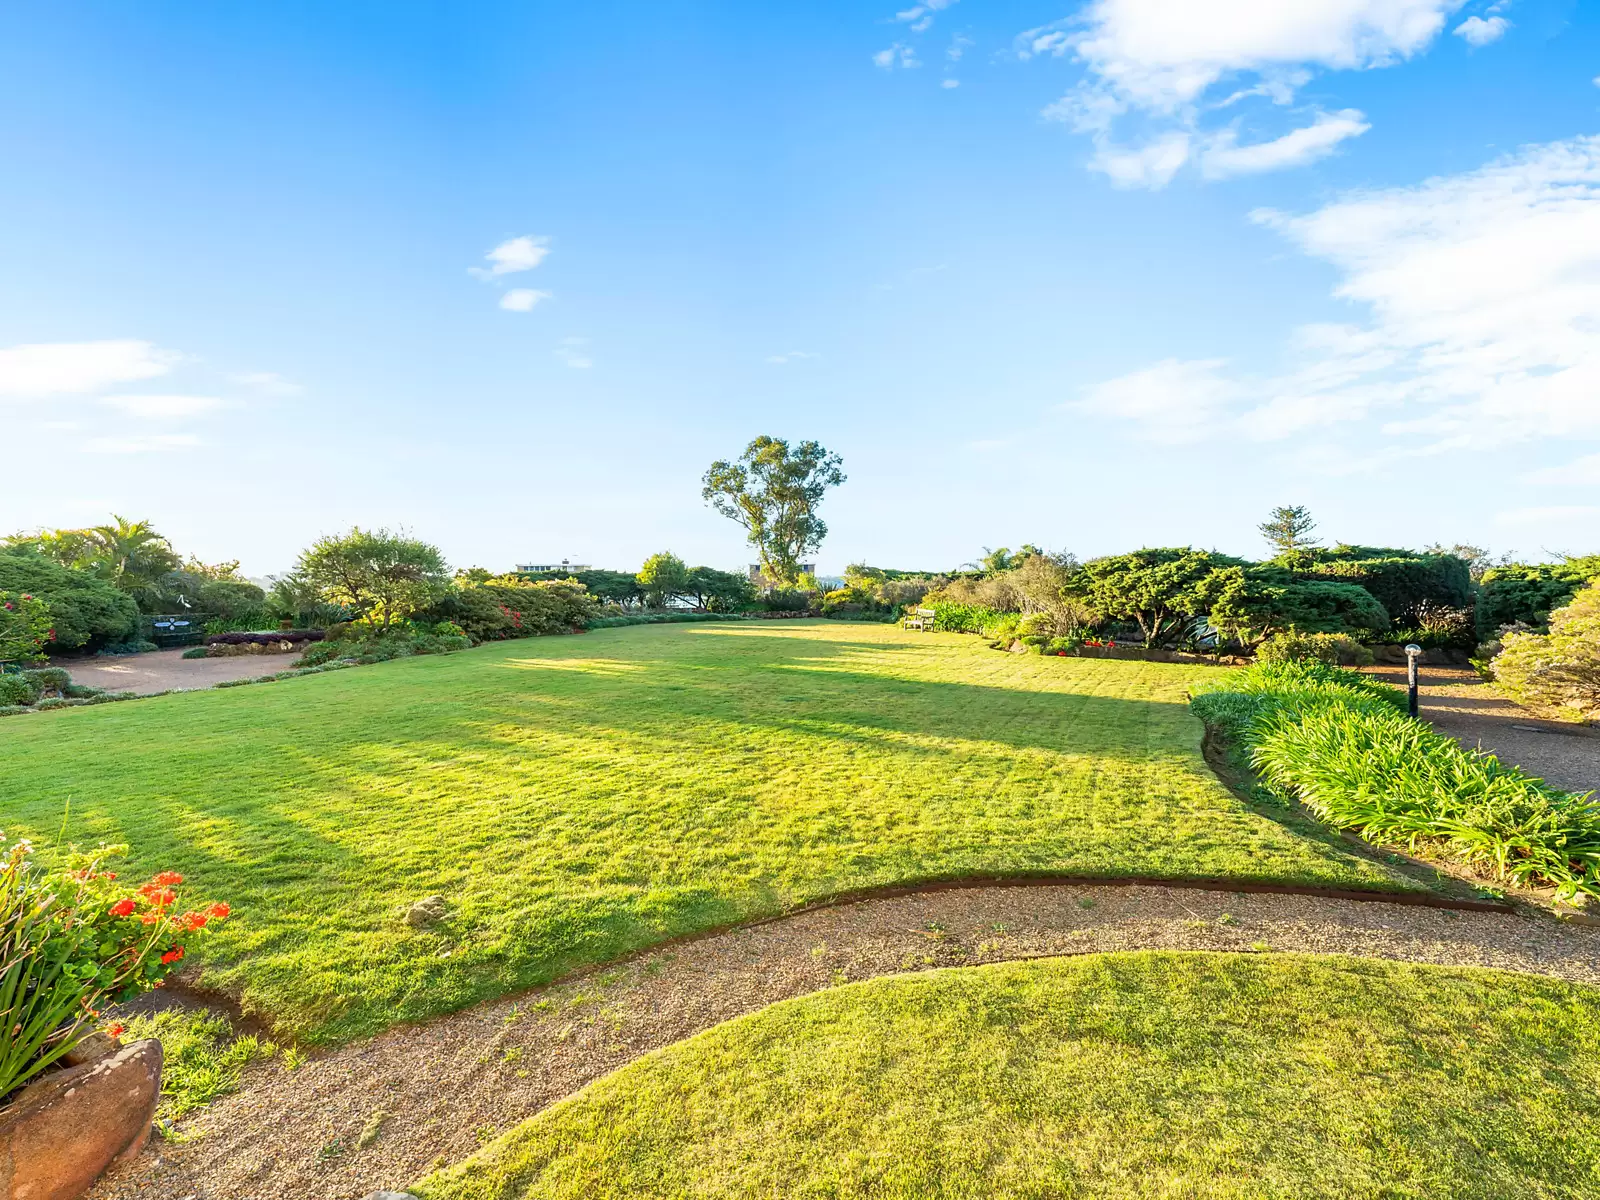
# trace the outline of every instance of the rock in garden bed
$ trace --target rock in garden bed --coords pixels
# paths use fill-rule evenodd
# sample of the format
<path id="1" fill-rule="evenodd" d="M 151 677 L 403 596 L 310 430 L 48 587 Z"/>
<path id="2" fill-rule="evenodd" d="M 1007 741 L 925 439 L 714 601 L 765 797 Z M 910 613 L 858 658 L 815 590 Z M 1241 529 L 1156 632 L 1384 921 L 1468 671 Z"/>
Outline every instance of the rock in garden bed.
<path id="1" fill-rule="evenodd" d="M 230 632 L 208 636 L 205 641 L 205 657 L 219 657 L 302 652 L 308 644 L 324 640 L 325 630 L 287 630 L 285 631 L 257 633 L 249 632 Z"/>
<path id="2" fill-rule="evenodd" d="M 108 1040 L 101 1047 L 111 1052 L 72 1067 L 48 1073 L 22 1090 L 0 1115 L 0 1196 L 29 1200 L 77 1200 L 109 1165 L 135 1157 L 148 1139 L 160 1090 L 162 1051 L 160 1042 L 149 1038 L 120 1048 Z"/>

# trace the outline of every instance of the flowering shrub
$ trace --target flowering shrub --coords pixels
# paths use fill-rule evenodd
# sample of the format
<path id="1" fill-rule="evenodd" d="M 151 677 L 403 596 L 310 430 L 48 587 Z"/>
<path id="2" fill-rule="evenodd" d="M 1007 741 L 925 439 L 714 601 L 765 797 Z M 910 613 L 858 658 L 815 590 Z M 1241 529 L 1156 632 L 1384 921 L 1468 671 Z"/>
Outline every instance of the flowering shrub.
<path id="1" fill-rule="evenodd" d="M 1576 720 L 1600 719 L 1600 581 L 1579 590 L 1571 601 L 1550 614 L 1550 631 L 1546 636 L 1529 631 L 1507 632 L 1491 666 L 1495 680 L 1517 701 L 1550 709 L 1557 715 Z"/>
<path id="2" fill-rule="evenodd" d="M 219 903 L 187 908 L 180 903 L 181 874 L 163 871 L 133 889 L 103 865 L 126 848 L 105 846 L 88 855 L 73 854 L 66 871 L 46 872 L 32 860 L 32 846 L 24 839 L 13 842 L 0 861 L 0 1099 L 57 1061 L 91 1031 L 103 1005 L 122 1002 L 161 984 L 185 956 L 186 943 L 210 924 L 228 918 L 229 906 Z"/>
<path id="3" fill-rule="evenodd" d="M 0 590 L 0 661 L 26 661 L 42 657 L 44 645 L 54 640 L 53 623 L 47 606 L 31 594 Z"/>

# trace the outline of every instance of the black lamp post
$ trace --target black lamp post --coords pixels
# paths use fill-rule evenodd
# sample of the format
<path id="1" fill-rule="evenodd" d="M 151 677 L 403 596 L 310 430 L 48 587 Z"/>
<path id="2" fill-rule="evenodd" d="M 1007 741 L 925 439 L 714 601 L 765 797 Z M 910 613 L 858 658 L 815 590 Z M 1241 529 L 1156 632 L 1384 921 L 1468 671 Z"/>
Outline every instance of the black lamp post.
<path id="1" fill-rule="evenodd" d="M 1408 696 L 1408 713 L 1413 718 L 1417 718 L 1419 714 L 1418 685 L 1418 661 L 1424 649 L 1413 642 L 1404 647 L 1407 658 Z"/>

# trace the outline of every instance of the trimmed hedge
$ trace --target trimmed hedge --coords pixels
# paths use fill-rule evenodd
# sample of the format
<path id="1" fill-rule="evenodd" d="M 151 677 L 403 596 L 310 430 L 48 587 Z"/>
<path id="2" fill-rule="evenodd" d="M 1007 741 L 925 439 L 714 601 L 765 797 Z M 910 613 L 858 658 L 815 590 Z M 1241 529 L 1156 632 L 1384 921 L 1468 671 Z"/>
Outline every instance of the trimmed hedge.
<path id="1" fill-rule="evenodd" d="M 1405 715 L 1403 693 L 1369 678 L 1318 662 L 1266 663 L 1242 670 L 1192 698 L 1192 708 L 1209 727 L 1246 749 L 1265 783 L 1280 795 L 1297 797 L 1321 818 L 1379 844 L 1426 845 L 1507 883 L 1555 888 L 1558 899 L 1600 895 L 1600 810 L 1591 793 L 1579 795 L 1554 789 L 1482 751 L 1463 749 L 1458 742 Z"/>
<path id="2" fill-rule="evenodd" d="M 1473 598 L 1473 587 L 1468 564 L 1456 555 L 1419 555 L 1349 558 L 1318 555 L 1313 566 L 1297 572 L 1305 578 L 1356 584 L 1368 591 L 1384 608 L 1398 628 L 1415 624 L 1427 605 L 1458 609 L 1469 605 Z"/>
<path id="3" fill-rule="evenodd" d="M 695 612 L 663 612 L 665 613 L 632 614 L 591 618 L 583 624 L 585 629 L 592 630 L 647 624 L 743 620 L 750 618 L 740 614 L 702 613 Z"/>

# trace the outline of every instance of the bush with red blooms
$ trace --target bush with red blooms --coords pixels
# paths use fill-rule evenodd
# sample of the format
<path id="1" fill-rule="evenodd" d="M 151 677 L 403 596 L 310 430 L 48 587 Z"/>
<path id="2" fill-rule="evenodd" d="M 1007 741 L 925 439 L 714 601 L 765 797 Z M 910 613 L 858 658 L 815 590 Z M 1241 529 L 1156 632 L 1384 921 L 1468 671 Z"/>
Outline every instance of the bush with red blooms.
<path id="1" fill-rule="evenodd" d="M 45 645 L 54 640 L 53 622 L 47 606 L 31 594 L 0 590 L 0 662 L 29 662 L 43 657 Z"/>
<path id="2" fill-rule="evenodd" d="M 104 869 L 107 860 L 126 851 L 124 846 L 102 846 L 90 854 L 71 854 L 66 870 L 48 871 L 34 863 L 31 844 L 22 838 L 0 852 L 0 1104 L 9 1093 L 56 1062 L 94 1029 L 102 1006 L 122 1002 L 163 983 L 185 956 L 185 943 L 231 913 L 226 903 L 185 904 L 180 901 L 183 877 L 176 872 L 162 871 L 136 887 L 119 882 L 116 872 Z M 114 1024 L 106 1032 L 121 1032 Z"/>

